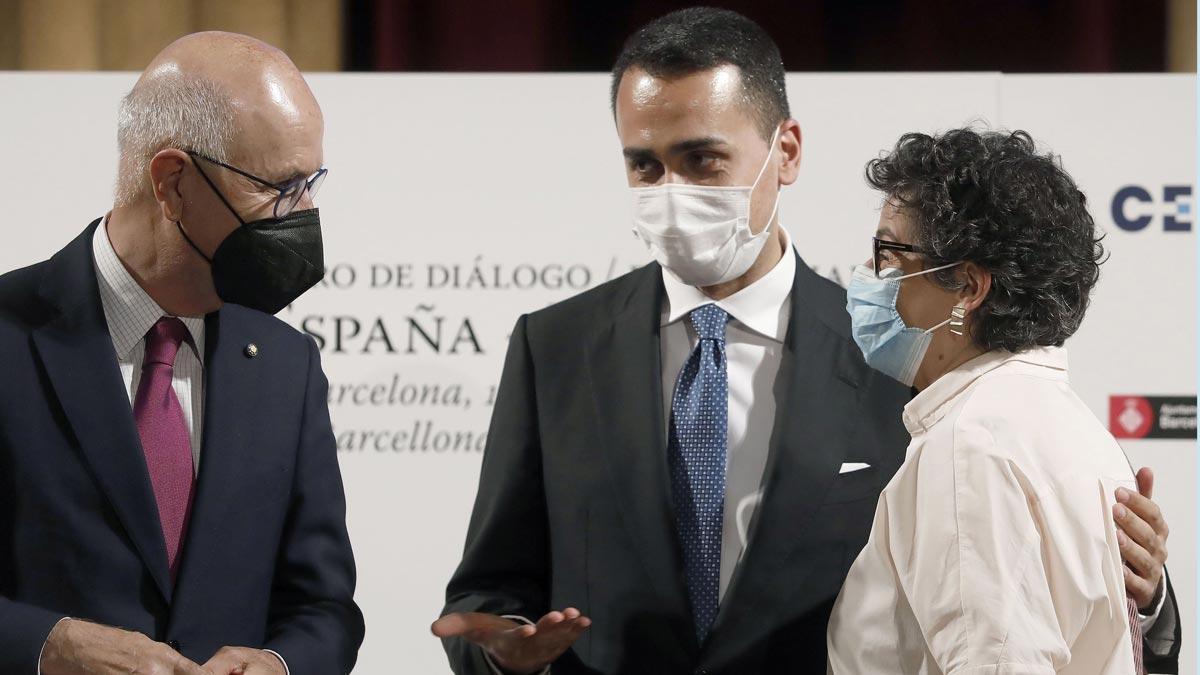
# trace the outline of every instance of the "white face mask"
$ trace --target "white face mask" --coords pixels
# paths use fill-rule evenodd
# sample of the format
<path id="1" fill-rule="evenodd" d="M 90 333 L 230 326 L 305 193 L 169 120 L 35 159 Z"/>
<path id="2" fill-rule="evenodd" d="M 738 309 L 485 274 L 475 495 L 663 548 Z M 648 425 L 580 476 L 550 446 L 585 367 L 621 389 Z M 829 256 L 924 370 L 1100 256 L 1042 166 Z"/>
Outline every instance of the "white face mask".
<path id="1" fill-rule="evenodd" d="M 768 155 L 753 184 L 749 186 L 709 186 L 673 183 L 647 187 L 631 188 L 634 234 L 645 243 L 651 254 L 660 264 L 682 282 L 694 286 L 703 287 L 724 283 L 743 275 L 758 257 L 766 242 L 778 208 L 779 197 L 778 190 L 772 212 L 762 232 L 753 235 L 750 225 L 750 209 L 752 193 L 770 162 L 779 133 L 778 127 L 772 138 Z"/>

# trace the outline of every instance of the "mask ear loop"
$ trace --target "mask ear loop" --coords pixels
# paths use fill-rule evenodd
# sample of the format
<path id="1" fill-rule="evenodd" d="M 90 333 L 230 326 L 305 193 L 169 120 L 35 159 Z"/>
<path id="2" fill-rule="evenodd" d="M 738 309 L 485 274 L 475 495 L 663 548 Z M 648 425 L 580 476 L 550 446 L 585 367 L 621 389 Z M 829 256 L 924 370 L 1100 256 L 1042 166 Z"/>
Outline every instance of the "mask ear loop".
<path id="1" fill-rule="evenodd" d="M 960 336 L 964 335 L 965 330 L 964 328 L 965 324 L 966 308 L 960 304 L 952 308 L 950 318 L 924 331 L 926 335 L 944 326 L 949 325 L 951 333 Z"/>
<path id="2" fill-rule="evenodd" d="M 772 136 L 769 146 L 769 152 L 751 188 L 754 189 L 764 174 L 767 167 L 770 163 L 771 158 L 774 154 L 775 144 L 779 137 L 780 127 L 777 127 Z"/>
<path id="3" fill-rule="evenodd" d="M 207 262 L 211 265 L 213 261 L 209 256 L 205 254 L 187 234 L 183 228 L 181 222 L 177 220 L 175 223 L 178 230 L 188 244 Z"/>
<path id="4" fill-rule="evenodd" d="M 771 160 L 774 154 L 775 145 L 780 136 L 781 127 L 777 127 L 770 142 L 768 155 L 761 168 L 754 182 L 751 186 L 751 194 L 756 188 Z M 777 187 L 777 193 L 772 212 L 764 229 L 758 236 L 762 236 L 769 232 L 770 226 L 774 221 L 777 214 L 781 197 L 781 191 Z"/>
<path id="5" fill-rule="evenodd" d="M 204 180 L 219 199 L 234 216 L 240 226 L 244 226 L 245 222 L 233 208 L 213 182 L 201 168 L 195 158 L 189 155 L 193 164 Z M 175 221 L 178 230 L 184 238 L 199 255 L 211 265 L 214 261 L 201 250 L 198 246 L 187 234 L 182 226 L 181 221 Z"/>
<path id="6" fill-rule="evenodd" d="M 964 326 L 964 321 L 966 312 L 965 308 L 960 305 L 956 305 L 951 311 L 951 317 L 941 322 L 930 328 L 923 331 L 923 334 L 929 334 L 947 325 L 951 325 L 951 332 L 959 336 L 963 335 L 962 327 Z M 887 281 L 899 281 L 904 279 L 923 275 L 954 267 L 964 263 L 961 261 L 902 276 L 888 278 Z"/>
<path id="7" fill-rule="evenodd" d="M 952 323 L 952 319 L 946 319 L 946 320 L 930 328 L 923 331 L 923 334 L 930 334 L 939 329 L 951 323 Z"/>
<path id="8" fill-rule="evenodd" d="M 239 223 L 240 225 L 245 226 L 245 222 L 227 200 L 215 184 L 200 167 L 199 163 L 192 157 L 192 162 L 204 180 Z"/>

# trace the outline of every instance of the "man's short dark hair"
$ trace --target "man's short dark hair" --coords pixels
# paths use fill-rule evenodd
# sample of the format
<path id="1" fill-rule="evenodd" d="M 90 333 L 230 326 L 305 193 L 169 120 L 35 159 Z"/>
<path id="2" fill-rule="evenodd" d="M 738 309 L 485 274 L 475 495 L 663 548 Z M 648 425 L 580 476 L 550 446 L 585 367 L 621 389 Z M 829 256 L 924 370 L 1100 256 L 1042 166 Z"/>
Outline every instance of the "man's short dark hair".
<path id="1" fill-rule="evenodd" d="M 748 18 L 732 11 L 707 7 L 693 7 L 672 12 L 649 23 L 633 34 L 625 43 L 612 71 L 611 100 L 614 112 L 621 78 L 629 68 L 640 68 L 655 77 L 670 78 L 685 76 L 726 65 L 734 65 L 740 72 L 744 101 L 753 115 L 764 138 L 770 138 L 780 122 L 790 117 L 785 84 L 785 72 L 778 47 L 765 30 Z"/>

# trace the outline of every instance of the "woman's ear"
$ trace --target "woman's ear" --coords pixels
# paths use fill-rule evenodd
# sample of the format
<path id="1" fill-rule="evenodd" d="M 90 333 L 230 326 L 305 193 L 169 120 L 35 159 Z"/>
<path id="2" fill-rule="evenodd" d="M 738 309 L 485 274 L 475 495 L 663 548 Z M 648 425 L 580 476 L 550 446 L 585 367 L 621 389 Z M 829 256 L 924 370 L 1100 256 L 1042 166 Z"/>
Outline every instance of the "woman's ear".
<path id="1" fill-rule="evenodd" d="M 960 276 L 964 283 L 962 288 L 958 292 L 958 306 L 964 308 L 968 314 L 979 308 L 990 292 L 992 279 L 991 273 L 974 262 L 965 262 L 960 269 Z"/>
<path id="2" fill-rule="evenodd" d="M 180 183 L 189 158 L 185 153 L 176 149 L 166 149 L 157 153 L 151 160 L 149 166 L 149 174 L 153 195 L 167 221 L 174 222 L 181 220 L 184 200 L 180 190 Z"/>

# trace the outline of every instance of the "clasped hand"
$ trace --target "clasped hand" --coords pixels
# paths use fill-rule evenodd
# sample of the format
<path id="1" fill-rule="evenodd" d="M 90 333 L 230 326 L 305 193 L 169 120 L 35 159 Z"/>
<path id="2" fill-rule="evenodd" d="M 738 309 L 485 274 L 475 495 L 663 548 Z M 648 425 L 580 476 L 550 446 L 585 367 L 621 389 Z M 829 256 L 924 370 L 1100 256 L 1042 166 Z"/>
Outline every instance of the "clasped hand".
<path id="1" fill-rule="evenodd" d="M 191 661 L 167 645 L 153 640 L 140 633 L 74 619 L 66 619 L 59 622 L 52 631 L 43 650 L 40 668 L 42 675 L 128 675 L 132 673 L 139 675 L 286 675 L 283 663 L 269 652 L 242 647 L 225 647 L 202 666 Z"/>

